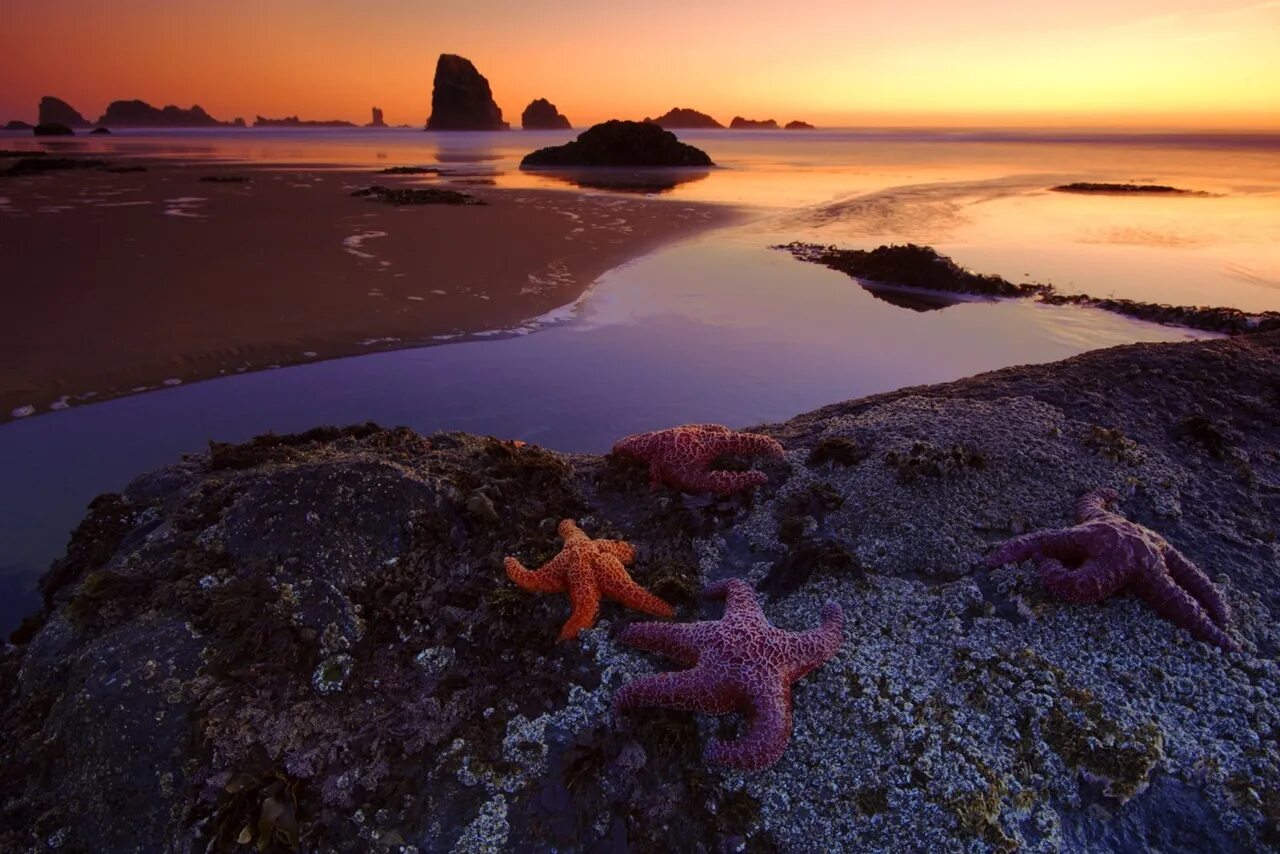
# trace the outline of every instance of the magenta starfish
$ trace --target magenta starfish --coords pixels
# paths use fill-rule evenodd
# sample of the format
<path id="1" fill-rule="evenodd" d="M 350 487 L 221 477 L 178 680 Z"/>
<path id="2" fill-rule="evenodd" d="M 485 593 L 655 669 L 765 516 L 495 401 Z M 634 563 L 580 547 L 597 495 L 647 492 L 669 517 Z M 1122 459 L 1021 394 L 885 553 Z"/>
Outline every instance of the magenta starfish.
<path id="1" fill-rule="evenodd" d="M 1231 621 L 1231 610 L 1207 575 L 1158 534 L 1111 511 L 1120 498 L 1114 490 L 1102 488 L 1084 495 L 1076 502 L 1076 527 L 1030 533 L 1004 542 L 984 559 L 989 568 L 1033 558 L 1045 586 L 1058 597 L 1072 603 L 1098 603 L 1125 587 L 1143 599 L 1162 617 L 1187 630 L 1197 638 L 1229 650 L 1239 649 L 1239 644 L 1225 632 Z"/>
<path id="2" fill-rule="evenodd" d="M 800 633 L 786 632 L 769 624 L 758 603 L 752 586 L 738 578 L 715 583 L 703 590 L 706 597 L 727 599 L 724 616 L 718 621 L 677 624 L 649 622 L 629 625 L 620 635 L 619 640 L 644 650 L 658 653 L 693 668 L 643 677 L 623 686 L 614 703 L 617 714 L 636 707 L 661 706 L 713 715 L 742 711 L 749 719 L 747 734 L 732 743 L 714 739 L 705 752 L 706 760 L 748 771 L 762 770 L 775 763 L 786 749 L 792 729 L 791 684 L 833 657 L 842 642 L 842 610 L 832 601 L 823 606 L 821 627 Z"/>
<path id="3" fill-rule="evenodd" d="M 711 424 L 695 424 L 629 436 L 620 440 L 613 447 L 613 454 L 640 459 L 649 464 L 651 489 L 664 484 L 686 492 L 727 495 L 767 482 L 766 475 L 757 471 L 737 472 L 710 470 L 708 465 L 719 456 L 738 454 L 780 457 L 785 453 L 782 445 L 772 438 L 759 434 L 735 432 L 724 426 Z"/>

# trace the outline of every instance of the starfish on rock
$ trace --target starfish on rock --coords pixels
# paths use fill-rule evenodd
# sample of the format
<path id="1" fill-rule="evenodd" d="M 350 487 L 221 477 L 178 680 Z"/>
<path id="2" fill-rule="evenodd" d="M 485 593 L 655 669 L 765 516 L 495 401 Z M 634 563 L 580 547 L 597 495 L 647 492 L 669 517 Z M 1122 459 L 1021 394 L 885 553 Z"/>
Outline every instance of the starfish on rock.
<path id="1" fill-rule="evenodd" d="M 988 568 L 1033 559 L 1045 586 L 1058 597 L 1072 603 L 1097 603 L 1126 587 L 1148 603 L 1160 616 L 1189 631 L 1194 637 L 1231 651 L 1240 647 L 1226 632 L 1231 620 L 1230 608 L 1208 576 L 1158 534 L 1112 511 L 1120 496 L 1112 489 L 1099 489 L 1082 496 L 1076 503 L 1077 525 L 1071 528 L 1036 532 L 1017 537 L 1000 545 L 984 559 Z"/>
<path id="2" fill-rule="evenodd" d="M 757 471 L 737 472 L 710 470 L 708 465 L 718 457 L 726 455 L 761 455 L 773 458 L 783 457 L 783 446 L 772 438 L 759 434 L 736 432 L 724 426 L 712 424 L 694 424 L 629 436 L 618 441 L 613 448 L 613 454 L 639 459 L 649 464 L 651 489 L 663 484 L 691 493 L 709 493 L 727 495 L 767 482 L 766 474 Z"/>
<path id="3" fill-rule="evenodd" d="M 720 716 L 738 710 L 749 718 L 747 733 L 732 743 L 714 739 L 705 752 L 706 760 L 752 772 L 772 766 L 785 751 L 792 729 L 791 684 L 833 657 L 842 643 L 842 612 L 838 604 L 828 602 L 821 611 L 821 627 L 800 633 L 783 631 L 768 623 L 749 584 L 738 578 L 707 586 L 704 597 L 726 599 L 725 615 L 718 621 L 677 624 L 641 623 L 628 626 L 618 639 L 633 646 L 664 655 L 693 669 L 642 677 L 622 687 L 614 706 L 617 714 L 633 708 L 659 706 Z"/>
<path id="4" fill-rule="evenodd" d="M 582 629 L 594 626 L 601 597 L 612 599 L 627 607 L 665 618 L 675 615 L 672 606 L 643 588 L 632 579 L 626 567 L 634 561 L 636 551 L 628 542 L 590 539 L 572 519 L 565 519 L 558 525 L 558 532 L 565 545 L 557 556 L 536 571 L 527 570 L 515 557 L 505 557 L 504 566 L 508 577 L 521 588 L 533 592 L 568 593 L 573 609 L 559 636 L 561 640 L 574 639 Z"/>

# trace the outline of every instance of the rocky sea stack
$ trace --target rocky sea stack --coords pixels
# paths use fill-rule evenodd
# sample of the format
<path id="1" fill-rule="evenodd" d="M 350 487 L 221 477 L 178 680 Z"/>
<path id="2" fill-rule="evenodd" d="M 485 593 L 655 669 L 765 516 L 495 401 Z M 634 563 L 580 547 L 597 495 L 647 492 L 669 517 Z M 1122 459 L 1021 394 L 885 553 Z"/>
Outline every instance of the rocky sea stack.
<path id="1" fill-rule="evenodd" d="M 432 110 L 425 129 L 433 131 L 478 130 L 484 131 L 509 129 L 508 123 L 503 120 L 502 111 L 493 99 L 488 81 L 469 60 L 457 55 L 441 54 L 438 60 L 433 83 Z"/>
<path id="2" fill-rule="evenodd" d="M 52 122 L 38 124 L 32 129 L 35 136 L 71 136 L 75 135 L 73 129 L 64 124 Z"/>
<path id="3" fill-rule="evenodd" d="M 613 120 L 594 126 L 580 134 L 576 140 L 563 145 L 543 148 L 526 155 L 521 164 L 521 168 L 590 167 L 710 167 L 715 165 L 706 153 L 696 147 L 680 142 L 674 134 L 653 123 Z"/>
<path id="4" fill-rule="evenodd" d="M 527 130 L 546 129 L 572 129 L 569 119 L 560 113 L 554 104 L 544 98 L 540 98 L 533 101 L 526 107 L 522 115 L 522 128 Z"/>
<path id="5" fill-rule="evenodd" d="M 645 118 L 643 122 L 655 124 L 667 129 L 724 129 L 723 125 L 707 114 L 688 108 L 675 108 L 656 118 Z"/>
<path id="6" fill-rule="evenodd" d="M 739 116 L 735 116 L 730 123 L 730 128 L 733 129 L 775 130 L 779 128 L 777 121 L 773 119 L 761 120 L 751 120 Z"/>
<path id="7" fill-rule="evenodd" d="M 815 129 L 814 125 L 800 120 L 794 120 L 785 124 L 785 129 L 790 130 L 808 130 Z"/>
<path id="8" fill-rule="evenodd" d="M 219 444 L 97 498 L 40 586 L 45 604 L 0 649 L 0 851 L 622 851 L 1273 851 L 1280 828 L 1280 600 L 1276 497 L 1280 474 L 1280 333 L 1192 343 L 1128 346 L 850 401 L 758 429 L 786 448 L 754 491 L 708 503 L 650 487 L 647 467 L 616 457 L 561 453 L 495 438 L 361 426 Z M 828 601 L 844 612 L 844 636 L 832 656 L 793 687 L 791 736 L 776 764 L 758 773 L 725 772 L 702 754 L 734 731 L 687 711 L 635 708 L 616 719 L 612 707 L 669 665 L 632 647 L 649 617 L 608 602 L 572 643 L 556 640 L 570 608 L 565 596 L 533 596 L 507 579 L 504 554 L 540 565 L 556 556 L 563 519 L 577 519 L 592 537 L 630 542 L 632 579 L 676 609 L 663 632 L 720 615 L 697 591 L 735 577 L 755 584 L 766 621 L 784 632 L 812 628 Z M 1232 609 L 1237 652 L 1202 642 L 1129 595 L 1090 605 L 1062 603 L 1029 563 L 984 568 L 991 547 L 1013 535 L 1070 525 L 1077 496 L 1100 487 L 1117 490 L 1125 517 L 1160 534 L 1207 573 Z"/>
<path id="9" fill-rule="evenodd" d="M 89 127 L 90 123 L 77 111 L 66 102 L 53 96 L 44 96 L 39 103 L 38 112 L 38 124 L 60 124 L 72 128 L 80 128 Z"/>
<path id="10" fill-rule="evenodd" d="M 123 127 L 209 127 L 230 126 L 234 123 L 219 121 L 211 116 L 197 104 L 187 110 L 173 105 L 157 108 L 144 101 L 135 99 L 133 100 L 119 100 L 111 102 L 96 124 Z"/>
<path id="11" fill-rule="evenodd" d="M 33 129 L 32 125 L 24 121 L 18 120 L 9 120 L 0 130 L 11 131 L 28 131 Z"/>
<path id="12" fill-rule="evenodd" d="M 364 126 L 367 128 L 386 128 L 387 126 L 384 120 L 382 108 L 373 107 L 371 111 L 371 121 Z"/>

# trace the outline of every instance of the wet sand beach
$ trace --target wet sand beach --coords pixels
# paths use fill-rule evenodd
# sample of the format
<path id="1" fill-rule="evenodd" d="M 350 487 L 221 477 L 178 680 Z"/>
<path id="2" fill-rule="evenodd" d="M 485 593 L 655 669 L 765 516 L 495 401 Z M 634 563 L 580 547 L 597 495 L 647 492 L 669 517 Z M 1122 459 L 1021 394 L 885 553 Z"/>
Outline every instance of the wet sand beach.
<path id="1" fill-rule="evenodd" d="M 573 301 L 601 274 L 664 243 L 734 220 L 736 211 L 726 206 L 547 190 L 500 190 L 445 176 L 395 176 L 368 170 L 258 168 L 166 162 L 146 162 L 146 171 L 116 172 L 82 169 L 0 179 L 0 249 L 10 283 L 0 321 L 0 420 L 139 391 L 250 370 L 421 344 L 468 332 L 508 329 Z M 373 183 L 390 187 L 433 186 L 466 192 L 485 204 L 394 207 L 350 194 Z M 200 181 L 206 176 L 245 176 L 248 182 Z"/>

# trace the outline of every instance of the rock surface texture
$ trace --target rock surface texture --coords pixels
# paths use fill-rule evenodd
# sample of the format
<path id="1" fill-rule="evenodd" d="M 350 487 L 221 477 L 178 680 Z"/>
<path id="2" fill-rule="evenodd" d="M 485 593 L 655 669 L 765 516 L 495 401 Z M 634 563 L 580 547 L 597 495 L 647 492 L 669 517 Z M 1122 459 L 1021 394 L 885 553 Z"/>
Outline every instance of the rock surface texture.
<path id="1" fill-rule="evenodd" d="M 710 167 L 714 165 L 709 156 L 698 148 L 680 142 L 675 135 L 655 124 L 614 120 L 594 126 L 580 134 L 576 140 L 562 145 L 543 148 L 526 155 L 521 162 L 521 168 L 624 167 Z"/>
<path id="2" fill-rule="evenodd" d="M 425 129 L 434 131 L 505 130 L 510 126 L 502 119 L 502 111 L 494 101 L 488 81 L 469 60 L 457 55 L 443 54 L 438 59 L 433 83 L 432 110 Z"/>
<path id="3" fill-rule="evenodd" d="M 563 454 L 490 438 L 352 426 L 213 447 L 98 498 L 41 584 L 45 602 L 0 652 L 0 850 L 398 850 L 1097 851 L 1276 850 L 1280 836 L 1280 332 L 1191 343 L 1133 346 L 850 401 L 756 429 L 787 448 L 755 490 L 716 499 L 649 490 L 647 468 L 626 458 Z M 655 673 L 656 660 L 623 642 L 646 617 L 618 607 L 571 644 L 556 642 L 565 600 L 517 590 L 501 569 L 504 554 L 541 566 L 559 552 L 558 522 L 634 546 L 633 580 L 677 608 L 680 624 L 717 619 L 696 591 L 737 578 L 756 587 L 763 618 L 783 631 L 806 632 L 829 601 L 843 610 L 845 639 L 831 658 L 793 685 L 791 739 L 775 765 L 750 773 L 705 763 L 706 746 L 736 740 L 730 719 L 655 708 L 630 710 L 619 728 L 610 712 L 624 685 Z M 984 566 L 990 549 L 1015 536 L 1074 524 L 1074 497 L 1101 487 L 1120 493 L 1126 520 L 1154 531 L 1206 572 L 1231 612 L 1235 652 L 1201 642 L 1133 596 L 1116 596 L 1086 608 L 1060 601 L 1029 565 Z"/>
<path id="4" fill-rule="evenodd" d="M 529 104 L 522 113 L 522 129 L 570 129 L 571 125 L 567 117 L 561 114 L 555 106 L 546 99 L 536 99 Z"/>

